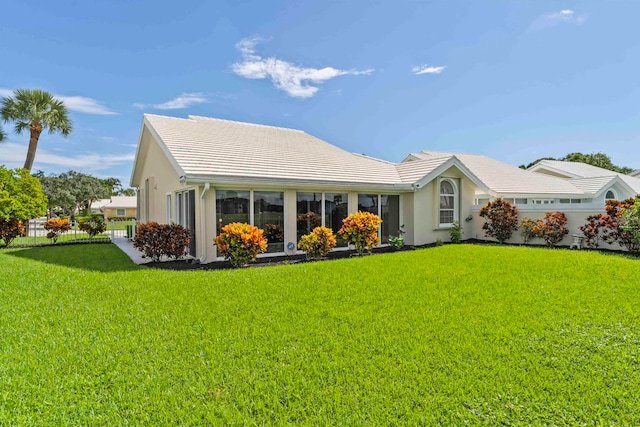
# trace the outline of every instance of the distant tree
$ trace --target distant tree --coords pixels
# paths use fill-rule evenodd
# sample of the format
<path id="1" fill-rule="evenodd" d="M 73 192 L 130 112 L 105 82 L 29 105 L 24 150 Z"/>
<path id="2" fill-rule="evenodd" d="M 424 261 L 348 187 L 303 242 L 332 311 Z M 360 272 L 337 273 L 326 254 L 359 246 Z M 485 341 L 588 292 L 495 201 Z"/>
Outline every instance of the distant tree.
<path id="1" fill-rule="evenodd" d="M 48 206 L 50 215 L 56 209 L 60 208 L 67 214 L 72 214 L 77 210 L 88 210 L 94 201 L 100 199 L 109 198 L 111 194 L 109 190 L 102 180 L 93 176 L 74 171 L 70 171 L 56 175 L 54 174 L 46 176 L 40 171 L 35 176 L 39 178 L 42 184 L 44 192 L 48 196 L 49 200 Z"/>
<path id="2" fill-rule="evenodd" d="M 0 142 L 1 142 L 6 138 L 6 134 L 5 134 L 1 125 L 0 126 Z"/>
<path id="3" fill-rule="evenodd" d="M 110 195 L 113 196 L 118 196 L 121 190 L 122 190 L 122 186 L 121 182 L 118 178 L 110 177 L 109 178 L 103 179 L 101 180 L 107 189 Z"/>
<path id="4" fill-rule="evenodd" d="M 18 169 L 12 170 L 0 165 L 0 218 L 6 220 L 16 220 L 23 221 L 42 216 L 46 213 L 47 201 L 46 197 L 43 192 L 40 182 L 36 177 L 31 176 L 26 169 Z"/>
<path id="5" fill-rule="evenodd" d="M 72 123 L 68 115 L 67 109 L 62 101 L 54 98 L 50 93 L 40 90 L 17 89 L 11 97 L 4 97 L 0 102 L 0 115 L 5 122 L 13 122 L 15 126 L 15 132 L 21 134 L 24 130 L 29 129 L 30 135 L 29 145 L 24 167 L 27 171 L 31 171 L 41 133 L 46 129 L 51 133 L 60 132 L 64 137 L 72 132 Z"/>
<path id="6" fill-rule="evenodd" d="M 132 188 L 128 188 L 120 190 L 118 195 L 121 196 L 127 196 L 131 197 L 132 196 L 136 196 L 136 190 Z"/>
<path id="7" fill-rule="evenodd" d="M 605 169 L 624 174 L 628 174 L 634 171 L 633 169 L 628 167 L 621 167 L 613 164 L 610 157 L 603 153 L 598 153 L 586 154 L 578 152 L 570 153 L 561 158 L 545 157 L 538 159 L 527 165 L 521 165 L 520 168 L 527 169 L 532 166 L 543 160 L 555 160 L 573 162 L 579 162 L 599 167 Z"/>

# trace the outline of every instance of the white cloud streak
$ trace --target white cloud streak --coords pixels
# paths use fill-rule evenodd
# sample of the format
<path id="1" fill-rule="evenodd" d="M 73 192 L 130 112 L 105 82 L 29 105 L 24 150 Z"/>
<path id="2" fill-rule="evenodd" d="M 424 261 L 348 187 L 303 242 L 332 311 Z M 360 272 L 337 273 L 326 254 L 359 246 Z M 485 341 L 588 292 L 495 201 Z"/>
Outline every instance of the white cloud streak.
<path id="1" fill-rule="evenodd" d="M 369 75 L 373 73 L 374 69 L 358 70 L 342 70 L 331 67 L 327 67 L 319 69 L 294 65 L 290 63 L 273 57 L 263 58 L 255 53 L 255 45 L 260 41 L 259 37 L 242 40 L 236 44 L 236 48 L 240 51 L 243 61 L 233 64 L 232 69 L 237 75 L 251 79 L 270 79 L 276 88 L 285 91 L 289 96 L 299 98 L 308 98 L 314 96 L 319 89 L 317 85 L 339 76 L 346 75 Z"/>
<path id="2" fill-rule="evenodd" d="M 43 165 L 65 169 L 69 169 L 92 172 L 92 171 L 105 170 L 134 160 L 135 153 L 119 154 L 85 153 L 80 153 L 73 155 L 59 155 L 39 148 L 36 156 L 33 170 L 42 169 Z M 27 146 L 25 145 L 12 142 L 4 142 L 0 144 L 0 158 L 3 164 L 10 168 L 22 167 L 26 158 Z"/>
<path id="3" fill-rule="evenodd" d="M 149 108 L 165 110 L 182 109 L 195 105 L 209 102 L 209 98 L 205 94 L 198 92 L 194 92 L 192 93 L 183 93 L 175 98 L 165 102 L 157 104 L 152 104 L 134 103 L 134 107 L 142 109 Z"/>
<path id="4" fill-rule="evenodd" d="M 445 66 L 430 66 L 425 64 L 425 65 L 416 66 L 412 67 L 412 68 L 411 72 L 416 75 L 429 74 L 439 74 L 447 67 Z"/>
<path id="5" fill-rule="evenodd" d="M 549 13 L 541 16 L 534 21 L 531 28 L 538 30 L 548 27 L 554 26 L 562 23 L 579 24 L 583 24 L 586 20 L 586 15 L 576 15 L 574 10 L 568 9 L 564 9 L 557 12 Z"/>
<path id="6" fill-rule="evenodd" d="M 64 102 L 65 105 L 69 110 L 88 114 L 101 115 L 116 115 L 119 114 L 110 110 L 98 101 L 92 98 L 80 96 L 66 96 L 53 94 L 54 97 Z M 0 88 L 0 97 L 12 97 L 14 92 L 12 89 Z"/>

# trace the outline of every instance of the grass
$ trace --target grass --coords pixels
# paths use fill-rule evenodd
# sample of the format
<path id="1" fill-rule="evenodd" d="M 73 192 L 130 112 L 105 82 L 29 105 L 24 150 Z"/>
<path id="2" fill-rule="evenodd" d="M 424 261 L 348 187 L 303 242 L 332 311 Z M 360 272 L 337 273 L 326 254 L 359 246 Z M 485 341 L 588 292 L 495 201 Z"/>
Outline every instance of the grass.
<path id="1" fill-rule="evenodd" d="M 0 251 L 0 425 L 464 425 L 638 425 L 640 418 L 640 293 L 638 289 L 640 262 L 636 259 L 593 252 L 493 246 L 458 245 L 351 259 L 238 270 L 172 272 L 151 270 L 134 265 L 113 245 L 32 248 Z"/>

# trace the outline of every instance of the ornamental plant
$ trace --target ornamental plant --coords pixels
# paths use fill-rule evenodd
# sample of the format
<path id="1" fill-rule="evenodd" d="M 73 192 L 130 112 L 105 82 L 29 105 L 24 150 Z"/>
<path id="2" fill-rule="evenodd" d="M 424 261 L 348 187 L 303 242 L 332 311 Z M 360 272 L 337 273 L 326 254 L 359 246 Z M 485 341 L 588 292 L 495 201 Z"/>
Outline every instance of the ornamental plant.
<path id="1" fill-rule="evenodd" d="M 96 214 L 84 219 L 79 220 L 79 229 L 82 231 L 87 233 L 90 240 L 97 235 L 103 233 L 106 229 L 106 225 L 104 221 L 104 217 L 100 214 Z"/>
<path id="2" fill-rule="evenodd" d="M 2 247 L 8 247 L 15 238 L 20 236 L 24 236 L 25 232 L 25 228 L 23 222 L 17 219 L 10 219 L 6 220 L 0 217 L 0 241 L 2 241 Z"/>
<path id="3" fill-rule="evenodd" d="M 255 261 L 258 254 L 266 251 L 268 243 L 267 239 L 264 235 L 264 230 L 246 223 L 235 222 L 226 225 L 221 229 L 221 233 L 214 239 L 214 244 L 218 247 L 218 252 L 236 268 L 244 266 L 251 262 Z"/>
<path id="4" fill-rule="evenodd" d="M 342 237 L 349 243 L 354 245 L 359 255 L 363 255 L 365 251 L 369 253 L 374 245 L 378 245 L 380 241 L 378 235 L 378 231 L 382 221 L 378 216 L 369 212 L 364 212 L 360 211 L 354 214 L 353 213 L 343 220 L 343 224 L 338 233 Z"/>
<path id="5" fill-rule="evenodd" d="M 324 257 L 336 246 L 337 242 L 336 238 L 331 229 L 326 227 L 319 226 L 314 228 L 312 232 L 301 237 L 298 248 L 305 252 L 307 259 L 315 259 Z"/>
<path id="6" fill-rule="evenodd" d="M 176 260 L 188 254 L 188 246 L 191 238 L 187 229 L 178 224 L 161 224 L 153 222 L 142 223 L 137 226 L 136 234 L 133 241 L 133 246 L 143 253 L 142 258 L 151 258 L 152 261 L 159 262 L 163 256 Z"/>
<path id="7" fill-rule="evenodd" d="M 460 224 L 458 221 L 454 221 L 450 229 L 449 230 L 450 239 L 451 243 L 460 243 L 462 239 L 462 236 L 463 232 Z"/>
<path id="8" fill-rule="evenodd" d="M 565 214 L 561 212 L 547 212 L 543 219 L 538 219 L 534 230 L 537 236 L 542 238 L 546 242 L 547 246 L 554 247 L 567 235 L 569 231 L 566 226 L 567 222 Z"/>
<path id="9" fill-rule="evenodd" d="M 479 215 L 487 220 L 482 227 L 486 236 L 495 238 L 499 243 L 503 243 L 510 238 L 513 233 L 518 229 L 518 209 L 509 202 L 500 198 L 494 201 L 489 203 L 481 208 Z"/>
<path id="10" fill-rule="evenodd" d="M 46 237 L 52 241 L 53 243 L 57 243 L 58 238 L 65 232 L 71 230 L 71 226 L 68 220 L 69 219 L 51 218 L 44 223 L 43 228 L 48 231 Z"/>
<path id="11" fill-rule="evenodd" d="M 640 251 L 640 196 L 631 207 L 623 209 L 623 223 L 620 227 L 625 236 L 624 244 L 630 252 L 637 255 Z"/>
<path id="12" fill-rule="evenodd" d="M 537 222 L 527 217 L 523 218 L 519 227 L 519 232 L 524 244 L 528 244 L 532 239 L 538 237 L 536 232 L 536 228 Z"/>
<path id="13" fill-rule="evenodd" d="M 585 242 L 588 247 L 598 248 L 601 240 L 606 241 L 610 240 L 609 234 L 611 230 L 608 226 L 610 223 L 610 216 L 606 214 L 595 214 L 587 217 L 587 223 L 579 227 L 585 237 Z"/>

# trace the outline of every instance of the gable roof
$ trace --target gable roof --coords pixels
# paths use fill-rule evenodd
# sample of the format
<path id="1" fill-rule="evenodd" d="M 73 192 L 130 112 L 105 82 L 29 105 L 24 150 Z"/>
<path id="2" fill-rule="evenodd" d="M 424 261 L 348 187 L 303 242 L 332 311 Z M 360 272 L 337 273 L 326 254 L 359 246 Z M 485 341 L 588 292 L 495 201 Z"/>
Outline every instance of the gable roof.
<path id="1" fill-rule="evenodd" d="M 598 177 L 619 175 L 615 172 L 610 170 L 587 164 L 578 162 L 574 162 L 553 160 L 542 160 L 527 169 L 532 172 L 536 172 L 542 170 L 547 170 L 554 173 L 560 174 L 568 178 L 577 178 Z"/>
<path id="2" fill-rule="evenodd" d="M 636 177 L 632 175 L 627 175 L 606 169 L 578 162 L 574 162 L 551 160 L 543 160 L 527 169 L 532 172 L 538 172 L 546 170 L 556 174 L 562 175 L 572 180 L 575 184 L 579 182 L 572 179 L 585 178 L 592 179 L 584 182 L 589 182 L 592 186 L 599 182 L 608 188 L 614 183 L 607 184 L 605 177 L 610 180 L 614 177 L 618 177 L 622 183 L 622 187 L 628 189 L 631 193 L 640 194 L 640 177 Z M 598 193 L 602 192 L 602 187 Z"/>
<path id="3" fill-rule="evenodd" d="M 629 175 L 633 177 L 639 177 L 640 179 L 640 169 L 636 170 L 630 173 Z"/>
<path id="4" fill-rule="evenodd" d="M 409 187 L 403 181 L 392 163 L 348 152 L 299 130 L 195 116 L 190 116 L 186 119 L 145 114 L 142 126 L 149 129 L 180 175 L 185 175 L 187 181 L 198 181 L 232 179 L 238 181 L 259 179 L 264 182 L 303 181 L 311 183 L 332 183 L 346 185 Z M 132 179 L 133 184 L 138 158 L 137 152 Z"/>
<path id="5" fill-rule="evenodd" d="M 492 191 L 488 194 L 504 196 L 513 195 L 583 196 L 586 192 L 563 179 L 541 174 L 536 174 L 516 167 L 482 155 L 472 154 L 458 154 L 430 151 L 422 151 L 418 153 L 412 153 L 403 161 L 409 164 L 422 160 L 430 159 L 433 161 L 444 156 L 456 156 L 470 171 L 475 176 Z"/>

